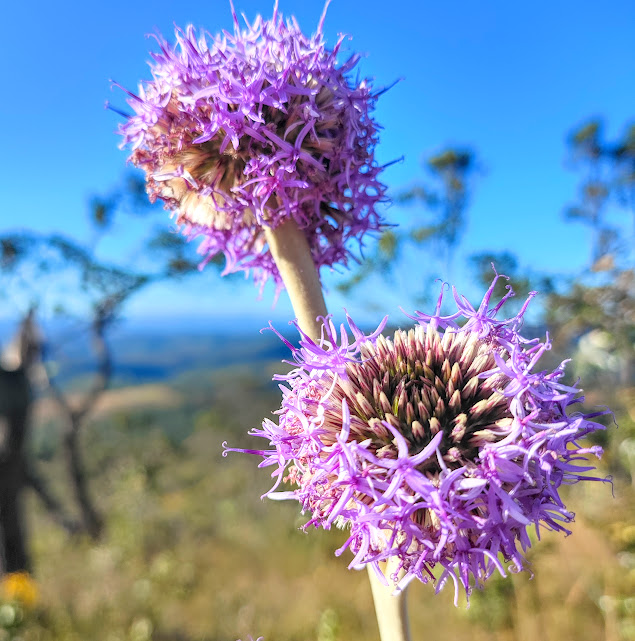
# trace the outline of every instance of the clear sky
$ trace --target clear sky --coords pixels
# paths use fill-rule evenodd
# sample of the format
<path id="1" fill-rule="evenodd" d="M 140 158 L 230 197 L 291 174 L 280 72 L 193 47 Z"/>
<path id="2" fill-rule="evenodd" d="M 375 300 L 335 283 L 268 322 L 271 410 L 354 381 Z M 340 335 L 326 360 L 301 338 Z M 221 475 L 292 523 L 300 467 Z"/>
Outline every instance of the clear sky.
<path id="1" fill-rule="evenodd" d="M 588 235 L 582 227 L 561 221 L 562 206 L 574 198 L 577 176 L 563 167 L 565 133 L 591 116 L 605 117 L 609 136 L 618 136 L 635 115 L 635 4 L 632 0 L 528 2 L 456 0 L 449 2 L 425 0 L 333 0 L 324 26 L 330 45 L 341 31 L 353 36 L 348 48 L 365 53 L 360 68 L 378 87 L 405 78 L 381 98 L 375 115 L 384 128 L 377 154 L 381 163 L 404 155 L 405 161 L 387 169 L 383 178 L 393 191 L 406 186 L 422 174 L 421 158 L 448 144 L 468 145 L 477 151 L 484 171 L 476 187 L 464 252 L 507 249 L 517 253 L 525 265 L 555 272 L 574 273 L 584 265 L 589 255 Z M 174 0 L 86 2 L 35 0 L 9 3 L 3 9 L 3 34 L 0 40 L 1 118 L 5 151 L 0 157 L 1 192 L 0 230 L 23 227 L 87 236 L 86 207 L 90 193 L 106 191 L 118 182 L 125 168 L 126 153 L 118 149 L 117 115 L 104 109 L 105 100 L 125 106 L 123 93 L 110 87 L 110 78 L 134 90 L 140 78 L 150 77 L 146 63 L 154 42 L 144 36 L 158 29 L 170 40 L 174 25 L 193 24 L 213 32 L 232 26 L 228 0 L 182 3 Z M 205 278 L 205 297 L 194 284 L 185 292 L 176 287 L 146 292 L 129 310 L 132 315 L 163 313 L 235 314 L 253 308 L 255 291 L 246 286 L 234 297 L 228 284 L 216 285 Z M 324 5 L 319 1 L 280 0 L 283 14 L 295 14 L 304 30 L 313 33 Z M 272 1 L 236 0 L 236 8 L 252 19 L 256 14 L 271 15 Z M 394 312 L 397 297 L 407 297 L 408 276 L 400 279 L 388 312 Z M 267 295 L 253 313 L 272 316 Z M 394 207 L 387 213 L 398 220 L 416 213 Z M 274 315 L 292 315 L 283 299 Z M 334 294 L 328 299 L 332 309 L 346 303 Z"/>

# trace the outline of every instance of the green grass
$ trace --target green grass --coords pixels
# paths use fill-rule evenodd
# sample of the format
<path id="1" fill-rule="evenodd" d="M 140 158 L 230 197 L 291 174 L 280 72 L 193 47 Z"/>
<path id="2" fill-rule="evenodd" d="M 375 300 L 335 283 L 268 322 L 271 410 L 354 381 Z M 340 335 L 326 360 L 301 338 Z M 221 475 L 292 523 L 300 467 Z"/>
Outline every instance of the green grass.
<path id="1" fill-rule="evenodd" d="M 259 500 L 272 483 L 267 470 L 257 470 L 257 458 L 238 454 L 221 457 L 223 440 L 240 447 L 252 443 L 244 432 L 277 406 L 276 389 L 245 368 L 181 378 L 176 388 L 189 393 L 187 404 L 168 413 L 133 408 L 124 416 L 101 417 L 85 434 L 84 444 L 94 497 L 107 517 L 107 533 L 98 545 L 82 538 L 70 539 L 49 521 L 32 496 L 27 501 L 35 573 L 41 593 L 39 606 L 16 625 L 0 627 L 0 641 L 229 641 L 263 634 L 266 641 L 369 641 L 378 638 L 366 573 L 347 570 L 350 555 L 336 558 L 333 553 L 345 540 L 345 532 L 298 531 L 303 519 L 296 504 Z M 606 463 L 615 473 L 615 498 L 607 484 L 581 484 L 569 490 L 569 503 L 578 514 L 571 538 L 547 534 L 529 553 L 534 572 L 489 580 L 485 590 L 474 594 L 470 609 L 453 607 L 451 587 L 436 596 L 431 586 L 413 585 L 409 592 L 413 641 L 456 639 L 511 641 L 635 641 L 635 497 L 632 480 L 619 455 L 619 445 L 610 443 Z M 58 491 L 66 487 L 57 456 L 46 456 L 39 465 Z M 613 429 L 608 438 L 624 440 L 635 431 L 626 416 L 619 431 Z"/>

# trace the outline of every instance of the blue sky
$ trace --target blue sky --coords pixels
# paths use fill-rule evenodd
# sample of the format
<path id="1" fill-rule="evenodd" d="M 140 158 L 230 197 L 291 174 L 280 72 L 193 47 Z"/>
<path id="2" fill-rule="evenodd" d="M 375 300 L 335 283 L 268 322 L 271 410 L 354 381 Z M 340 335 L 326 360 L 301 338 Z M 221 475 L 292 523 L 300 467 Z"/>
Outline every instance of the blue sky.
<path id="1" fill-rule="evenodd" d="M 348 48 L 366 54 L 359 68 L 379 86 L 405 78 L 380 99 L 375 117 L 385 128 L 376 154 L 382 163 L 404 155 L 405 161 L 387 169 L 383 180 L 395 191 L 422 176 L 421 158 L 448 144 L 468 145 L 478 151 L 483 171 L 476 188 L 463 252 L 506 249 L 516 252 L 525 266 L 561 273 L 576 273 L 589 258 L 588 234 L 582 227 L 562 222 L 561 208 L 575 197 L 577 176 L 563 167 L 565 133 L 591 116 L 605 117 L 609 136 L 618 136 L 635 115 L 635 4 L 631 0 L 539 2 L 406 0 L 401 2 L 333 0 L 324 25 L 328 43 L 333 44 L 339 31 L 353 36 Z M 0 44 L 0 71 L 4 93 L 0 105 L 5 151 L 0 158 L 2 193 L 1 230 L 29 227 L 87 237 L 86 206 L 90 195 L 115 185 L 125 169 L 126 154 L 117 148 L 117 115 L 104 109 L 105 100 L 124 106 L 124 95 L 110 87 L 111 78 L 132 89 L 149 74 L 146 62 L 154 42 L 143 36 L 158 29 L 169 38 L 174 26 L 190 23 L 213 32 L 232 26 L 227 0 L 182 3 L 168 0 L 91 3 L 38 1 L 11 4 L 3 9 L 5 29 Z M 269 294 L 254 307 L 255 291 L 247 285 L 235 295 L 236 282 L 222 284 L 207 276 L 199 286 L 157 288 L 139 297 L 128 311 L 133 315 L 200 315 L 254 313 L 266 318 L 292 316 L 284 298 L 273 313 Z M 323 9 L 321 1 L 280 0 L 282 13 L 295 14 L 304 30 L 313 32 Z M 418 285 L 409 273 L 397 280 L 385 312 L 395 313 L 398 299 L 406 304 L 409 291 Z M 271 14 L 272 2 L 236 0 L 236 8 L 250 17 Z M 389 217 L 402 221 L 416 210 L 391 208 Z M 333 293 L 328 302 L 333 309 L 347 303 Z M 460 263 L 452 277 L 468 282 Z M 346 305 L 353 310 L 363 305 L 359 300 Z M 338 278 L 325 279 L 332 289 Z"/>

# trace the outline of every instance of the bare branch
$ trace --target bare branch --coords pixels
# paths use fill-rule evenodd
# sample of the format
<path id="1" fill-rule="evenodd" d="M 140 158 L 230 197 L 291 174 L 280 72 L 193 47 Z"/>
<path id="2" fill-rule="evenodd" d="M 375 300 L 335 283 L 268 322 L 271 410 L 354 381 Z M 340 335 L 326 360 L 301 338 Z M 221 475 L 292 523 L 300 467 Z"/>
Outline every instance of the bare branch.
<path id="1" fill-rule="evenodd" d="M 59 525 L 71 535 L 79 533 L 82 528 L 80 523 L 68 515 L 61 503 L 49 490 L 44 480 L 31 468 L 27 468 L 25 478 L 25 484 L 35 491 L 36 494 L 55 522 Z"/>

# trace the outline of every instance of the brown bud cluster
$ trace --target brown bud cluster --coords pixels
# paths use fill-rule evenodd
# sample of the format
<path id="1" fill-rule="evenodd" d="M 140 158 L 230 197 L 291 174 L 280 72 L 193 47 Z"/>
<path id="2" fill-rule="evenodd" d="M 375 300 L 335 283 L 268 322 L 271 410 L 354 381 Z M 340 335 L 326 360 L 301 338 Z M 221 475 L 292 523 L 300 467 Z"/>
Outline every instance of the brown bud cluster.
<path id="1" fill-rule="evenodd" d="M 227 219 L 226 196 L 230 196 L 234 189 L 253 176 L 244 173 L 250 159 L 272 156 L 277 146 L 262 134 L 258 138 L 241 136 L 237 149 L 220 134 L 203 143 L 193 144 L 195 133 L 186 126 L 164 119 L 148 130 L 147 137 L 153 137 L 160 154 L 154 153 L 160 159 L 159 163 L 148 150 L 143 148 L 136 149 L 131 156 L 132 164 L 148 167 L 147 187 L 152 199 L 160 198 L 178 214 L 176 224 L 192 223 L 220 230 L 231 228 L 231 222 Z M 334 137 L 338 135 L 338 122 L 334 115 L 337 111 L 331 104 L 334 95 L 328 88 L 322 87 L 314 98 L 316 106 L 330 115 L 315 121 L 311 134 L 303 137 L 300 150 L 315 160 L 310 169 L 315 181 L 325 178 L 322 164 L 325 153 L 331 152 L 334 146 Z M 304 113 L 309 106 L 309 99 L 304 93 L 291 97 L 285 111 L 264 105 L 261 116 L 267 129 L 278 139 L 293 146 L 305 123 Z M 198 189 L 193 189 L 185 178 L 176 177 L 165 180 L 155 180 L 153 173 L 172 172 L 180 168 L 184 169 L 196 182 Z M 243 224 L 248 227 L 256 222 L 254 213 L 248 209 L 243 213 Z M 178 114 L 177 101 L 173 99 L 165 112 Z M 337 220 L 339 213 L 325 204 L 323 208 Z M 210 107 L 201 107 L 201 117 L 211 117 Z M 280 206 L 273 198 L 268 204 L 275 208 Z M 318 90 L 314 79 L 307 88 Z M 213 188 L 213 197 L 205 193 L 205 188 Z M 265 218 L 268 211 L 265 207 L 261 213 Z M 235 216 L 234 208 L 229 208 Z"/>
<path id="2" fill-rule="evenodd" d="M 348 363 L 345 377 L 340 377 L 334 382 L 330 373 L 320 382 L 325 394 L 332 386 L 331 398 L 325 413 L 324 427 L 335 436 L 342 426 L 341 403 L 345 399 L 350 411 L 350 438 L 360 442 L 370 439 L 376 457 L 397 458 L 397 450 L 393 436 L 386 423 L 396 429 L 408 442 L 411 456 L 417 455 L 440 430 L 443 436 L 439 450 L 447 468 L 469 467 L 476 459 L 481 446 L 501 439 L 508 433 L 512 418 L 508 399 L 499 392 L 509 380 L 502 374 L 496 373 L 483 377 L 478 376 L 496 368 L 492 345 L 470 333 L 455 333 L 448 331 L 441 335 L 435 329 L 419 326 L 408 331 L 396 330 L 393 341 L 381 335 L 374 346 L 367 342 L 361 349 L 360 362 Z M 434 478 L 442 469 L 436 458 L 430 458 L 419 467 L 420 471 Z"/>

